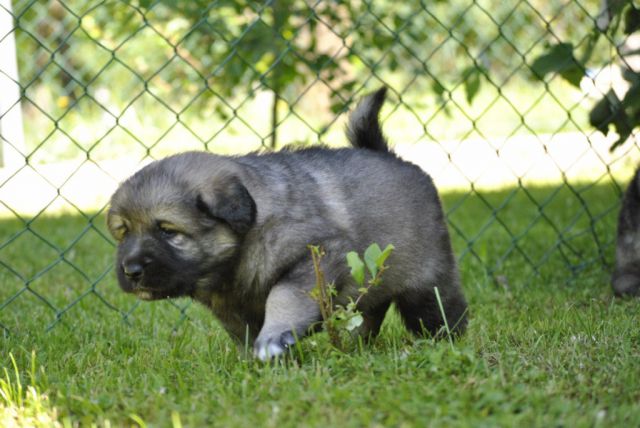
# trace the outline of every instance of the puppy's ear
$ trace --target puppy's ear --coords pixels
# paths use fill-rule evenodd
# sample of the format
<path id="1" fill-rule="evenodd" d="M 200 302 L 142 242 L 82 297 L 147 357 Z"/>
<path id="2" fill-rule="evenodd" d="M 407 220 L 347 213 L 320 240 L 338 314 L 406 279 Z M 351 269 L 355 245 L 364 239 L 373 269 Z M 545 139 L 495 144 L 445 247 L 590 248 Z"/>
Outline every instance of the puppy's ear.
<path id="1" fill-rule="evenodd" d="M 246 233 L 255 221 L 257 210 L 255 202 L 245 186 L 236 178 L 230 178 L 221 183 L 216 183 L 213 189 L 200 193 L 197 197 L 197 208 L 206 215 L 211 218 L 224 221 L 234 232 L 242 234 Z"/>

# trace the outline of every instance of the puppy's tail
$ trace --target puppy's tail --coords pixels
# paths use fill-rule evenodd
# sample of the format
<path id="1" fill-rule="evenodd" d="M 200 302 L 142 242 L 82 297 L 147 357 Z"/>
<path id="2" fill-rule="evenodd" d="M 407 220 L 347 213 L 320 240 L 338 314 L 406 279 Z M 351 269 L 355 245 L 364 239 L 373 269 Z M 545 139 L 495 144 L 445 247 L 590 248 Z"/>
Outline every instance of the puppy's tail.
<path id="1" fill-rule="evenodd" d="M 359 102 L 355 110 L 351 113 L 346 131 L 348 140 L 356 148 L 370 149 L 375 151 L 388 152 L 389 150 L 387 141 L 382 132 L 379 121 L 379 112 L 384 102 L 387 89 L 384 87 L 373 93 L 366 96 Z"/>

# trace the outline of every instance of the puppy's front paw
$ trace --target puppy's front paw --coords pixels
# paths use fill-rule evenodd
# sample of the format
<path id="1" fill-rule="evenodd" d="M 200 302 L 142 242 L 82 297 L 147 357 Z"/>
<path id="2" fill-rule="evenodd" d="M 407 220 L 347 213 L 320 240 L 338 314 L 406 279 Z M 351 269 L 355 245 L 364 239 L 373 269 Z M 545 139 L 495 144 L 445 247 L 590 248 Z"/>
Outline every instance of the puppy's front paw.
<path id="1" fill-rule="evenodd" d="M 290 347 L 295 344 L 295 337 L 291 331 L 287 331 L 278 335 L 267 337 L 258 337 L 254 345 L 254 355 L 263 362 L 280 356 L 289 350 Z"/>

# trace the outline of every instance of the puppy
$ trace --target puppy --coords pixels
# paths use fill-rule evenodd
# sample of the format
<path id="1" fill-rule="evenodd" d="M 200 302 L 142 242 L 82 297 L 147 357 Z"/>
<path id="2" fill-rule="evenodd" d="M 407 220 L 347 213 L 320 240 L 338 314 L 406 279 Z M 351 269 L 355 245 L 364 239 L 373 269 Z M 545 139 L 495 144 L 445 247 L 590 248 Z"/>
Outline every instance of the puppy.
<path id="1" fill-rule="evenodd" d="M 311 332 L 321 319 L 319 307 L 310 296 L 315 280 L 308 244 L 321 246 L 326 253 L 321 265 L 327 281 L 334 283 L 338 291 L 335 303 L 344 305 L 359 292 L 350 275 L 345 256 L 351 250 L 361 253 L 372 243 L 395 246 L 381 285 L 372 289 L 358 305 L 364 319 L 360 333 L 368 337 L 376 336 L 390 303 L 394 302 L 407 328 L 418 335 L 438 335 L 445 324 L 433 288 L 438 287 L 448 327 L 457 335 L 465 331 L 467 305 L 460 284 L 459 276 L 438 194 L 430 177 L 417 167 L 391 154 L 377 118 L 386 93 L 384 88 L 364 98 L 350 117 L 347 134 L 354 149 L 314 148 L 232 157 L 192 151 L 153 162 L 125 181 L 112 196 L 108 219 L 109 229 L 118 242 L 116 270 L 120 288 L 145 300 L 189 296 L 209 307 L 232 337 L 242 344 L 249 338 L 259 359 L 264 360 L 283 354 L 296 340 Z"/>
<path id="2" fill-rule="evenodd" d="M 624 196 L 621 210 L 619 214 L 618 225 L 616 255 L 616 267 L 612 277 L 612 284 L 615 294 L 619 296 L 630 295 L 636 296 L 640 295 L 640 167 L 636 172 L 627 189 Z"/>

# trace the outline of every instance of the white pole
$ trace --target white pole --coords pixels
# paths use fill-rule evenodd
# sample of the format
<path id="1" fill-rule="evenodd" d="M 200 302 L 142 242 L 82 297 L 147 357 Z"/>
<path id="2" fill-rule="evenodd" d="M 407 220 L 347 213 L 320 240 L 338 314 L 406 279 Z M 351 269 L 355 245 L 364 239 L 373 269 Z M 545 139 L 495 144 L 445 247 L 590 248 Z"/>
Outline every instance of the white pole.
<path id="1" fill-rule="evenodd" d="M 0 0 L 0 167 L 18 168 L 25 163 L 25 151 L 21 105 L 21 92 L 19 83 L 16 51 L 14 22 L 11 5 L 11 0 Z"/>

